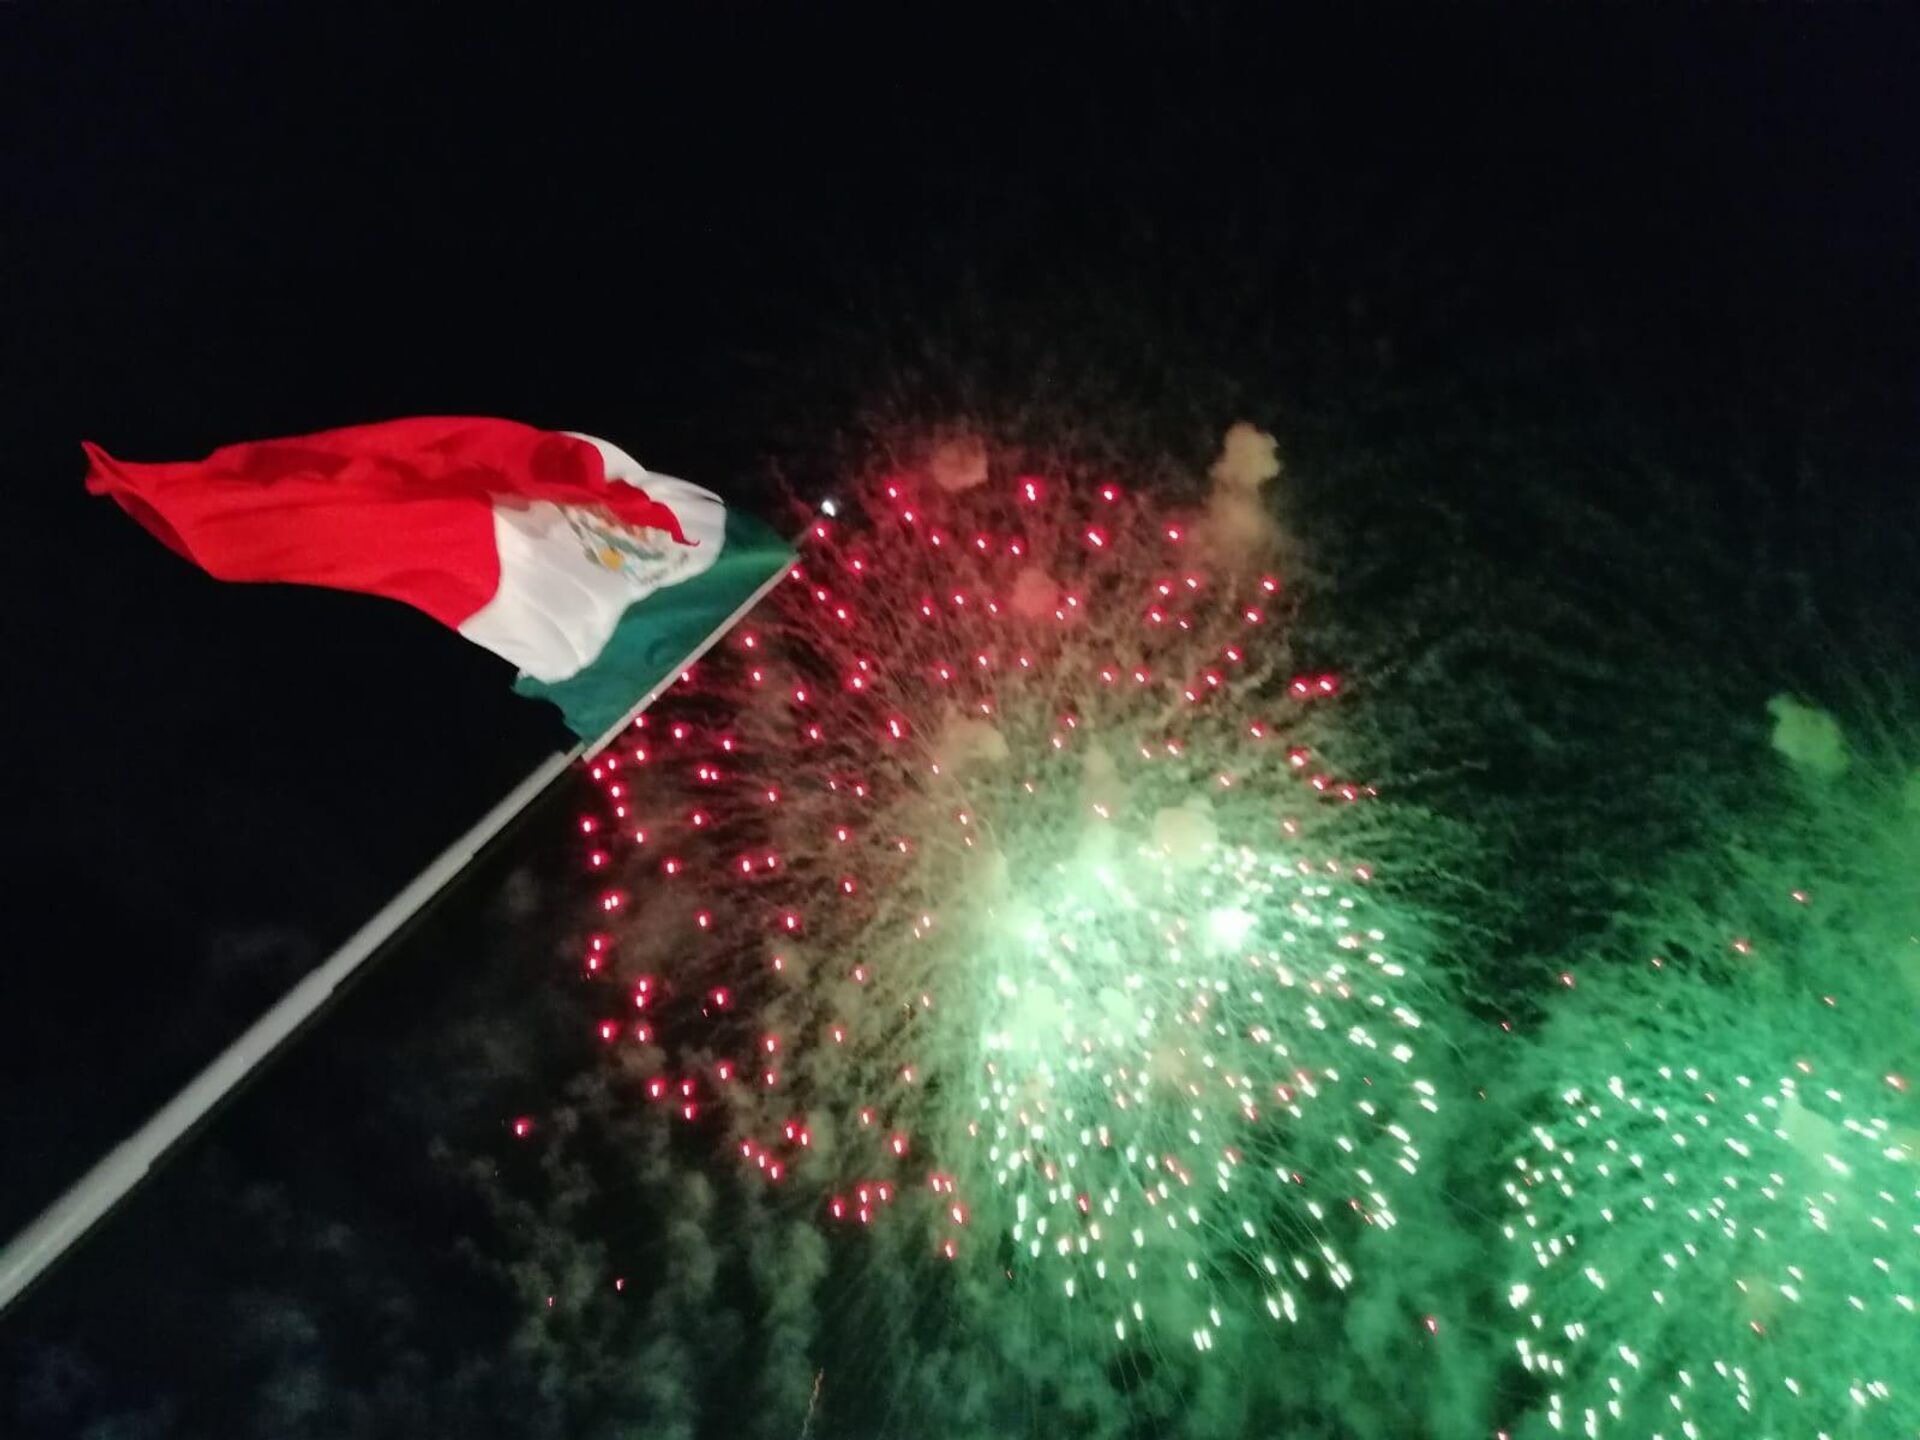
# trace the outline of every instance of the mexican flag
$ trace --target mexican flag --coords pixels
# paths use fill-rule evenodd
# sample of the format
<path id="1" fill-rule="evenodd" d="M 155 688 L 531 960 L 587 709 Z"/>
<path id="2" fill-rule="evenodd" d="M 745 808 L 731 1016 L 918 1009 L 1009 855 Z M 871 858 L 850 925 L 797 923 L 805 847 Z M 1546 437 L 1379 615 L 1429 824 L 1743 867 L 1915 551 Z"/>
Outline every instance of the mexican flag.
<path id="1" fill-rule="evenodd" d="M 122 462 L 87 443 L 89 491 L 111 496 L 165 544 L 218 579 L 301 583 L 384 595 L 414 606 L 517 666 L 517 691 L 553 701 L 582 739 L 596 739 L 667 681 L 781 572 L 793 552 L 775 533 L 696 484 L 646 471 L 627 453 L 604 440 L 488 418 L 415 418 L 225 447 L 201 461 L 151 464 Z"/>

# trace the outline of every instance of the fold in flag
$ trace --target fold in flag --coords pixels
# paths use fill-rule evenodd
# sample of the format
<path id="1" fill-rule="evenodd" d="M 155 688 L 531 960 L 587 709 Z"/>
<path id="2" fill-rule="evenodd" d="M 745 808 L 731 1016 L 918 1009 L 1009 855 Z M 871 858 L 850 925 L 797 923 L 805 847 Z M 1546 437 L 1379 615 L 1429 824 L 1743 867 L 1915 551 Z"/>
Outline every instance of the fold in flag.
<path id="1" fill-rule="evenodd" d="M 553 701 L 581 738 L 596 739 L 667 678 L 791 559 L 791 548 L 772 531 L 695 484 L 646 471 L 624 451 L 600 439 L 487 418 L 415 418 L 225 447 L 200 462 L 123 463 L 89 442 L 88 491 L 111 496 L 163 542 L 219 580 L 300 583 L 383 595 L 412 605 L 519 667 L 518 692 Z"/>

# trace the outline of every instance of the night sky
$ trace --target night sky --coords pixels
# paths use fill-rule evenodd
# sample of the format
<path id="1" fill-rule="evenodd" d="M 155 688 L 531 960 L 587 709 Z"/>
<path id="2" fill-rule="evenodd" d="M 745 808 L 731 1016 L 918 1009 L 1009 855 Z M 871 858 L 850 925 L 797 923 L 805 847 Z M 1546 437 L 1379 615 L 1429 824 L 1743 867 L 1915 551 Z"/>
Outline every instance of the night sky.
<path id="1" fill-rule="evenodd" d="M 1916 467 L 1920 26 L 1894 6 L 1445 7 L 1418 20 L 1381 6 L 1302 28 L 1220 5 L 889 8 L 634 5 L 568 21 L 483 22 L 471 8 L 177 4 L 0 6 L 4 434 L 15 544 L 8 567 L 7 943 L 0 945 L 0 1228 L 14 1230 L 567 737 L 554 712 L 511 696 L 505 665 L 402 607 L 362 596 L 212 582 L 82 487 L 82 438 L 132 460 L 190 459 L 225 443 L 411 414 L 492 414 L 610 437 L 648 464 L 750 500 L 825 489 L 824 442 L 874 392 L 952 399 L 963 373 L 1046 389 L 1103 360 L 1116 404 L 1156 403 L 1197 369 L 1222 374 L 1220 427 L 1253 408 L 1310 462 L 1368 423 L 1428 488 L 1491 515 L 1487 554 L 1526 558 L 1534 539 L 1497 527 L 1502 470 L 1628 458 L 1701 477 L 1704 493 L 1779 496 L 1778 540 L 1838 586 L 1835 608 L 1871 603 L 1911 579 L 1896 548 L 1860 556 L 1791 522 L 1814 488 L 1839 537 L 1908 524 Z M 359 1134 L 345 1117 L 376 1081 L 346 1074 L 361 1055 L 420 1042 L 467 973 L 498 1002 L 539 979 L 537 945 L 496 963 L 502 885 L 546 886 L 558 801 L 535 814 L 517 840 L 162 1182 L 306 1197 L 377 1230 L 356 1179 L 425 1149 L 418 1133 Z M 0 1374 L 0 1432 L 28 1435 L 273 1434 L 222 1362 L 160 1379 L 106 1359 L 137 1307 L 161 1324 L 202 1324 L 262 1272 L 297 1277 L 312 1256 L 203 1268 L 191 1218 L 187 1192 L 138 1202 L 1 1325 L 72 1361 L 71 1388 Z M 1382 510 L 1378 529 L 1418 571 L 1420 529 Z M 1879 623 L 1911 641 L 1912 596 Z"/>

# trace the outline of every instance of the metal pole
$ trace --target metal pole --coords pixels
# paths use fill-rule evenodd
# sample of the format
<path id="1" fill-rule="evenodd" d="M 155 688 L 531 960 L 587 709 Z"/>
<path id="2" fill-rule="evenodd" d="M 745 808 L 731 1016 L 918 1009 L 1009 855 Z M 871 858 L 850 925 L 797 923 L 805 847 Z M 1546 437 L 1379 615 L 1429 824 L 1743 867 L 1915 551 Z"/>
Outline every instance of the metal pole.
<path id="1" fill-rule="evenodd" d="M 467 865 L 472 858 L 584 751 L 580 747 L 551 756 L 337 950 L 231 1044 L 133 1135 L 118 1144 L 0 1251 L 0 1312 L 125 1198 L 182 1139 L 245 1078 L 274 1053 L 329 1000 L 339 986 Z"/>
<path id="2" fill-rule="evenodd" d="M 127 1197 L 184 1138 L 256 1069 L 282 1047 L 380 947 L 453 880 L 496 835 L 577 760 L 601 752 L 788 573 L 784 564 L 600 738 L 551 756 L 239 1038 L 128 1139 L 109 1152 L 0 1251 L 0 1313 L 5 1309 Z"/>

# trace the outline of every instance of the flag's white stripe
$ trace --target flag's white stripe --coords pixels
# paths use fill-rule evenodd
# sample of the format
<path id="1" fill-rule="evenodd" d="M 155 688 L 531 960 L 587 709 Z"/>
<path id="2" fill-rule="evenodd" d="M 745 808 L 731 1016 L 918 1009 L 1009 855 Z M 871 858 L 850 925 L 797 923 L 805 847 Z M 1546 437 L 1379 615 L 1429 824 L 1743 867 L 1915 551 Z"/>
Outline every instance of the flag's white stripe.
<path id="1" fill-rule="evenodd" d="M 658 532 L 616 532 L 581 511 L 544 501 L 517 507 L 501 502 L 493 510 L 501 580 L 493 598 L 458 627 L 463 636 L 499 654 L 535 680 L 551 684 L 576 674 L 595 662 L 629 606 L 664 586 L 680 583 L 706 570 L 718 557 L 725 540 L 725 505 L 711 491 L 673 477 L 646 472 L 615 446 L 583 436 L 602 451 L 608 477 L 634 485 L 673 511 L 692 545 L 682 546 Z"/>

